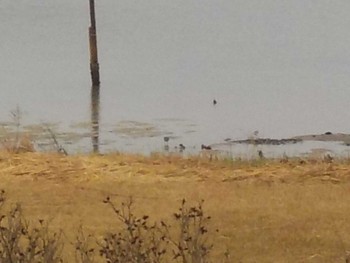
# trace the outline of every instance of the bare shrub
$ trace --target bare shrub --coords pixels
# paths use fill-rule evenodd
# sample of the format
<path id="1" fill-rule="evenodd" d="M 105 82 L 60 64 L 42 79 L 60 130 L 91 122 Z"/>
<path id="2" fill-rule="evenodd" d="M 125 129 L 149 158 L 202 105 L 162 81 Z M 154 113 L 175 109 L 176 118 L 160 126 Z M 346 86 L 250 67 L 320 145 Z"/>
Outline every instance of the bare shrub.
<path id="1" fill-rule="evenodd" d="M 117 222 L 121 227 L 118 231 L 106 233 L 103 238 L 96 242 L 96 237 L 85 234 L 82 227 L 79 228 L 75 243 L 75 262 L 80 263 L 90 263 L 97 262 L 96 258 L 100 255 L 99 262 L 116 263 L 166 263 L 170 262 L 193 263 L 206 263 L 213 262 L 210 255 L 214 245 L 209 241 L 208 230 L 210 219 L 203 211 L 203 200 L 194 206 L 188 206 L 184 199 L 177 212 L 173 214 L 175 224 L 171 225 L 163 221 L 152 223 L 148 215 L 139 216 L 135 215 L 133 207 L 134 203 L 132 198 L 122 203 L 119 209 L 108 197 L 103 201 L 112 208 L 116 216 Z M 48 223 L 43 220 L 32 226 L 24 219 L 21 206 L 17 204 L 9 209 L 5 209 L 6 196 L 4 191 L 0 191 L 0 262 L 9 263 L 63 263 L 62 253 L 63 249 L 62 232 L 51 232 Z M 228 262 L 228 253 L 221 262 Z M 99 252 L 97 255 L 96 244 Z"/>
<path id="2" fill-rule="evenodd" d="M 139 263 L 157 263 L 164 262 L 163 259 L 167 251 L 166 250 L 167 241 L 157 224 L 151 224 L 149 221 L 149 216 L 145 215 L 141 217 L 135 215 L 132 208 L 133 202 L 132 197 L 126 202 L 121 204 L 121 208 L 117 209 L 115 205 L 107 197 L 103 202 L 108 204 L 113 210 L 117 217 L 118 221 L 122 223 L 123 229 L 116 233 L 107 233 L 100 245 L 100 255 L 104 257 L 108 262 Z"/>
<path id="3" fill-rule="evenodd" d="M 197 205 L 188 207 L 184 198 L 181 205 L 177 213 L 174 213 L 174 217 L 176 222 L 177 232 L 175 237 L 171 235 L 169 229 L 171 228 L 166 223 L 162 222 L 162 224 L 168 234 L 167 236 L 174 248 L 173 250 L 174 258 L 177 262 L 188 263 L 203 263 L 210 262 L 210 253 L 213 247 L 213 246 L 208 240 L 208 224 L 211 218 L 210 216 L 206 216 L 203 210 L 203 200 Z"/>
<path id="4" fill-rule="evenodd" d="M 210 255 L 213 246 L 208 240 L 208 224 L 210 220 L 210 216 L 206 216 L 203 210 L 203 200 L 197 206 L 188 206 L 184 199 L 177 213 L 173 214 L 175 221 L 174 227 L 163 221 L 151 224 L 147 215 L 140 217 L 136 216 L 133 212 L 133 201 L 131 197 L 127 202 L 121 204 L 121 208 L 119 210 L 111 201 L 109 197 L 103 201 L 110 206 L 116 215 L 119 222 L 123 224 L 123 229 L 116 233 L 107 233 L 100 245 L 100 255 L 109 262 L 151 263 L 170 262 L 195 263 L 207 263 L 211 262 Z"/>
<path id="5" fill-rule="evenodd" d="M 21 206 L 17 204 L 7 212 L 3 212 L 3 206 L 6 200 L 4 191 L 1 191 L 0 198 L 0 262 L 9 263 L 13 263 L 17 262 L 24 263 L 40 262 L 45 263 L 55 263 L 62 262 L 61 256 L 63 245 L 61 241 L 61 233 L 50 233 L 48 226 L 43 220 L 39 220 L 39 222 L 36 226 L 32 227 L 24 220 Z"/>

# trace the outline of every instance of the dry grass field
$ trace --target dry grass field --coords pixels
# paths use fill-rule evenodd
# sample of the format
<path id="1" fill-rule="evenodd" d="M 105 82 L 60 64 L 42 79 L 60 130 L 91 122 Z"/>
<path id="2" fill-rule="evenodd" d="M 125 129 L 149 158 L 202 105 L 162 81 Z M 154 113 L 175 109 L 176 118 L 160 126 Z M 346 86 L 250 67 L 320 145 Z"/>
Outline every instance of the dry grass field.
<path id="1" fill-rule="evenodd" d="M 117 204 L 129 197 L 134 196 L 136 213 L 149 215 L 152 220 L 172 220 L 172 215 L 178 208 L 183 198 L 194 204 L 204 198 L 204 211 L 212 217 L 210 227 L 214 244 L 213 254 L 215 262 L 221 262 L 222 255 L 226 250 L 230 251 L 230 262 L 346 262 L 347 251 L 350 251 L 350 163 L 346 160 L 336 160 L 332 162 L 325 162 L 321 160 L 290 160 L 283 162 L 276 160 L 237 161 L 225 160 L 210 160 L 204 157 L 189 157 L 153 155 L 149 157 L 122 154 L 65 156 L 56 154 L 40 153 L 24 153 L 18 154 L 0 153 L 0 188 L 5 190 L 9 201 L 8 205 L 20 202 L 23 206 L 25 217 L 33 221 L 43 218 L 50 220 L 52 229 L 63 229 L 65 242 L 64 255 L 68 262 L 73 262 L 73 243 L 80 224 L 84 226 L 85 231 L 98 237 L 115 227 L 117 221 L 112 211 L 102 200 L 108 196 Z"/>

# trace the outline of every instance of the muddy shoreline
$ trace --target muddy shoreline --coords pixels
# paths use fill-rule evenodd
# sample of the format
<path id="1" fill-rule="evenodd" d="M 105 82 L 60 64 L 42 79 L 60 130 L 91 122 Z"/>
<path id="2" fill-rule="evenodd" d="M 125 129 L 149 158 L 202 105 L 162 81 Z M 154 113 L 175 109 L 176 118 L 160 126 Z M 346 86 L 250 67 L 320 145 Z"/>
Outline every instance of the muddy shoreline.
<path id="1" fill-rule="evenodd" d="M 234 140 L 228 139 L 224 140 L 229 144 L 242 144 L 263 145 L 280 145 L 293 144 L 300 143 L 304 141 L 310 141 L 333 142 L 343 142 L 350 147 L 350 134 L 338 133 L 334 134 L 330 132 L 327 132 L 323 134 L 312 134 L 296 136 L 289 138 L 278 139 L 270 138 L 251 138 L 239 140 Z"/>

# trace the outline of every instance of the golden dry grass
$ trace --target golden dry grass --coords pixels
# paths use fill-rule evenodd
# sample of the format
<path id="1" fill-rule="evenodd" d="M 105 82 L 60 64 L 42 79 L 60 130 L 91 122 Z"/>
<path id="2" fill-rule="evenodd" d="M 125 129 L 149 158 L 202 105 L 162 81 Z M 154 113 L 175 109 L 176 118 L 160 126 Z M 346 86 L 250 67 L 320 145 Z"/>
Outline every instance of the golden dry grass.
<path id="1" fill-rule="evenodd" d="M 119 202 L 131 195 L 135 198 L 137 212 L 148 215 L 155 220 L 164 219 L 169 220 L 178 207 L 182 198 L 194 202 L 205 199 L 204 209 L 213 217 L 211 228 L 220 230 L 216 237 L 214 254 L 219 257 L 227 249 L 231 250 L 231 262 L 345 262 L 345 256 L 350 247 L 350 164 L 345 161 L 337 161 L 330 163 L 314 160 L 303 162 L 292 160 L 284 163 L 272 160 L 247 162 L 224 160 L 209 161 L 207 158 L 154 155 L 150 157 L 120 154 L 63 156 L 58 154 L 30 153 L 14 154 L 0 153 L 0 188 L 5 189 L 11 203 L 22 202 L 25 214 L 29 219 L 46 218 L 52 219 L 52 227 L 64 230 L 67 243 L 65 253 L 67 258 L 72 258 L 72 247 L 68 243 L 74 241 L 76 230 L 81 223 L 87 230 L 98 237 L 113 227 L 116 221 L 112 211 L 101 202 L 107 195 Z"/>

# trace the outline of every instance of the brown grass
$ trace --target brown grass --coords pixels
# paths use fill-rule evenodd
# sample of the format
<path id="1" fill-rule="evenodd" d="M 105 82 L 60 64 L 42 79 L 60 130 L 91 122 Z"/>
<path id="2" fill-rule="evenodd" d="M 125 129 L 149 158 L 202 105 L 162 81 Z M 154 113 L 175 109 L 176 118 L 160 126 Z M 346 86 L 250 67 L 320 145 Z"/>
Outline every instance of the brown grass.
<path id="1" fill-rule="evenodd" d="M 345 257 L 350 247 L 350 164 L 345 160 L 328 163 L 318 160 L 291 160 L 284 162 L 265 160 L 248 162 L 224 160 L 210 161 L 206 158 L 153 155 L 149 157 L 119 154 L 64 156 L 56 154 L 28 153 L 14 154 L 0 153 L 0 188 L 5 189 L 11 203 L 22 202 L 25 216 L 33 220 L 39 218 L 52 219 L 51 225 L 55 229 L 64 229 L 66 242 L 65 255 L 69 260 L 74 258 L 72 247 L 69 242 L 73 242 L 81 223 L 89 233 L 100 236 L 114 227 L 116 221 L 113 212 L 101 202 L 107 195 L 119 202 L 133 195 L 137 212 L 149 215 L 153 220 L 170 219 L 173 212 L 177 210 L 183 197 L 193 202 L 205 199 L 204 210 L 212 216 L 211 227 L 219 230 L 215 243 L 214 254 L 219 257 L 228 248 L 232 262 L 345 262 Z"/>

